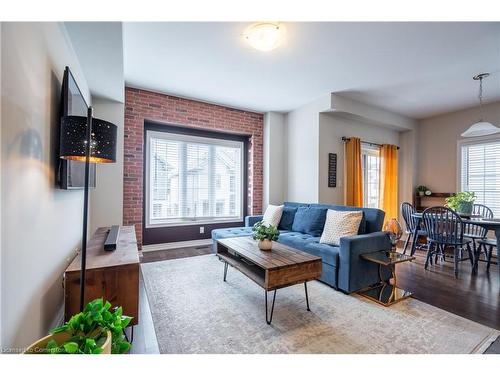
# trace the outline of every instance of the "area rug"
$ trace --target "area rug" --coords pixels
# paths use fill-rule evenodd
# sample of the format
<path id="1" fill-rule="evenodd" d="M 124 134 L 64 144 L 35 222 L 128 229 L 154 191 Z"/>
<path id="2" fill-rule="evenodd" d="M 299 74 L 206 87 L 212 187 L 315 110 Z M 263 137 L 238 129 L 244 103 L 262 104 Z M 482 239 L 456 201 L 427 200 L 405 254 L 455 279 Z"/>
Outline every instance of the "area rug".
<path id="1" fill-rule="evenodd" d="M 227 282 L 223 282 L 223 265 L 214 254 L 196 257 L 141 264 L 142 271 L 160 351 L 163 353 L 483 353 L 498 336 L 500 332 L 411 298 L 389 307 L 384 307 L 357 295 L 345 295 L 320 282 L 315 281 L 308 283 L 311 312 L 306 310 L 303 284 L 278 290 L 272 325 L 267 325 L 265 320 L 264 291 L 252 281 L 233 268 L 228 269 Z"/>

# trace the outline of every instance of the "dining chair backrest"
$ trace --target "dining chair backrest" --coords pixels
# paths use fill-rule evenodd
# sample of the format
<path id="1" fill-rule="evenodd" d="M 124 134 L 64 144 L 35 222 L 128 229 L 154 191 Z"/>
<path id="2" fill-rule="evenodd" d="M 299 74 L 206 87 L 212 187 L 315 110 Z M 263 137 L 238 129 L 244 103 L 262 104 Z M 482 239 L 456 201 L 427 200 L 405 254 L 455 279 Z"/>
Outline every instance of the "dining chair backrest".
<path id="1" fill-rule="evenodd" d="M 481 237 L 481 238 L 486 237 L 487 233 L 487 229 L 483 227 L 473 224 L 465 224 L 464 230 L 464 234 L 467 235 Z M 488 207 L 484 205 L 480 204 L 474 204 L 473 207 L 472 215 L 480 215 L 482 218 L 489 219 L 493 218 L 493 211 Z"/>
<path id="2" fill-rule="evenodd" d="M 410 233 L 414 231 L 417 225 L 418 218 L 417 220 L 413 215 L 416 211 L 415 207 L 411 204 L 407 202 L 403 202 L 401 205 L 401 211 L 403 218 L 405 222 L 406 230 L 407 233 Z"/>
<path id="3" fill-rule="evenodd" d="M 464 227 L 462 220 L 456 212 L 446 207 L 438 206 L 434 206 L 424 210 L 422 217 L 425 228 L 427 232 L 428 238 L 431 242 L 447 245 L 458 245 L 463 243 Z"/>

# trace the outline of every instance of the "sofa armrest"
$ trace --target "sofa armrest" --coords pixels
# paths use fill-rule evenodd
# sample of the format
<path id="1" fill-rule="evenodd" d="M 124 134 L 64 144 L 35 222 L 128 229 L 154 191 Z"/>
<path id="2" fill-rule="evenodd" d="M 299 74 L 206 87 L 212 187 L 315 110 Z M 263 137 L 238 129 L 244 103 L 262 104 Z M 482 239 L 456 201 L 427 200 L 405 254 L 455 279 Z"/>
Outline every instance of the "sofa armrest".
<path id="1" fill-rule="evenodd" d="M 339 262 L 339 277 L 338 284 L 339 288 L 349 293 L 369 286 L 379 281 L 378 265 L 367 261 L 360 258 L 360 255 L 383 250 L 390 251 L 392 246 L 389 237 L 386 232 L 379 231 L 367 234 L 344 237 L 340 239 Z M 382 271 L 384 279 L 387 280 L 390 276 L 390 271 L 386 269 Z"/>
<path id="2" fill-rule="evenodd" d="M 256 215 L 254 216 L 246 216 L 245 219 L 245 226 L 248 227 L 253 227 L 254 224 L 263 219 L 263 215 Z"/>

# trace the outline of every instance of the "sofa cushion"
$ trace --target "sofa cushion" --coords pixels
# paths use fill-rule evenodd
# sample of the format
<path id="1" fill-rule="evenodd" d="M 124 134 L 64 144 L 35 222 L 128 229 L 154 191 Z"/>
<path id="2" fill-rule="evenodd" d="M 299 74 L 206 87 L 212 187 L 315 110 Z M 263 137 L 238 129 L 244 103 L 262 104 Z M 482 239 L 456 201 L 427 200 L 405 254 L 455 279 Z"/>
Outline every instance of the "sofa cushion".
<path id="1" fill-rule="evenodd" d="M 323 262 L 333 266 L 337 267 L 339 262 L 339 254 L 340 248 L 337 246 L 328 245 L 319 243 L 317 238 L 308 242 L 302 250 L 313 255 L 321 257 Z"/>
<path id="2" fill-rule="evenodd" d="M 277 227 L 280 222 L 282 215 L 284 206 L 282 205 L 278 206 L 274 205 L 268 205 L 268 206 L 263 216 L 262 222 L 263 221 L 265 225 L 269 226 L 273 226 Z"/>
<path id="3" fill-rule="evenodd" d="M 357 235 L 363 214 L 361 211 L 340 211 L 328 209 L 324 229 L 320 241 L 320 243 L 338 246 L 340 245 L 340 238 L 343 237 Z"/>
<path id="4" fill-rule="evenodd" d="M 336 205 L 320 205 L 322 207 L 326 207 L 330 209 L 341 211 L 363 211 L 363 216 L 358 233 L 359 234 L 366 234 L 378 231 L 382 229 L 383 220 L 385 215 L 385 212 L 379 209 L 373 208 L 364 208 L 348 206 Z"/>
<path id="5" fill-rule="evenodd" d="M 362 213 L 362 218 L 360 223 L 359 226 L 357 234 L 366 234 L 367 232 L 367 227 L 366 214 L 365 210 L 368 210 L 365 208 L 354 207 L 348 206 L 332 205 L 320 204 L 310 205 L 313 207 L 319 207 L 331 210 L 340 211 L 361 211 Z"/>
<path id="6" fill-rule="evenodd" d="M 226 238 L 228 238 L 250 236 L 253 234 L 252 227 L 236 227 L 234 228 L 224 228 L 212 230 L 212 239 L 215 240 Z M 283 234 L 290 232 L 285 230 L 280 230 L 280 236 Z"/>
<path id="7" fill-rule="evenodd" d="M 284 206 L 282 214 L 281 219 L 278 226 L 278 229 L 287 230 L 292 230 L 294 219 L 297 209 L 296 207 L 288 207 Z"/>
<path id="8" fill-rule="evenodd" d="M 252 227 L 237 227 L 233 228 L 224 228 L 212 230 L 212 239 L 216 240 L 226 238 L 238 237 L 247 236 L 251 236 L 253 232 L 252 231 Z"/>
<path id="9" fill-rule="evenodd" d="M 297 232 L 282 232 L 279 237 L 278 242 L 292 247 L 299 250 L 303 250 L 307 242 L 310 241 L 319 240 L 319 238 L 308 234 Z"/>
<path id="10" fill-rule="evenodd" d="M 323 230 L 324 225 L 326 217 L 327 209 L 325 208 L 321 208 L 305 206 L 299 206 L 297 209 L 292 227 L 292 232 L 299 232 L 309 234 L 313 236 L 320 236 Z"/>

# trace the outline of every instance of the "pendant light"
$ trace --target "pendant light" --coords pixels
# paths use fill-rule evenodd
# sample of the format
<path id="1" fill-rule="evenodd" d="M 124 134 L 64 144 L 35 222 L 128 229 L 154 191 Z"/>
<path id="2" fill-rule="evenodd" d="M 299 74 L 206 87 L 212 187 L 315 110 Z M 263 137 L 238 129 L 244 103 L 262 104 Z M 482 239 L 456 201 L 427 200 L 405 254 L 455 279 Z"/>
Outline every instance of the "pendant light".
<path id="1" fill-rule="evenodd" d="M 474 137 L 485 136 L 495 134 L 500 132 L 500 128 L 497 127 L 489 122 L 483 121 L 482 106 L 482 100 L 483 94 L 482 83 L 483 79 L 488 77 L 491 74 L 487 73 L 483 73 L 477 75 L 472 78 L 475 80 L 479 80 L 479 96 L 478 94 L 479 102 L 479 107 L 480 117 L 479 121 L 470 126 L 466 131 L 461 134 L 462 137 Z"/>

